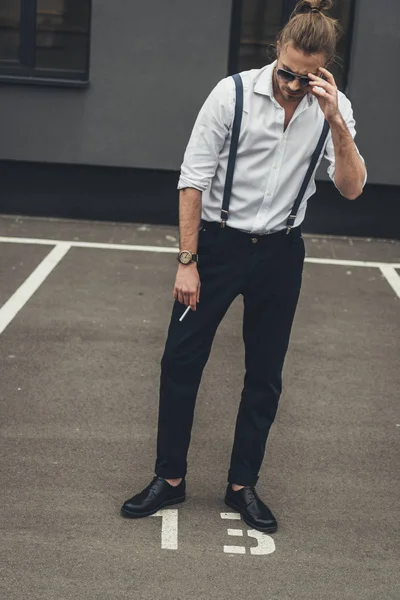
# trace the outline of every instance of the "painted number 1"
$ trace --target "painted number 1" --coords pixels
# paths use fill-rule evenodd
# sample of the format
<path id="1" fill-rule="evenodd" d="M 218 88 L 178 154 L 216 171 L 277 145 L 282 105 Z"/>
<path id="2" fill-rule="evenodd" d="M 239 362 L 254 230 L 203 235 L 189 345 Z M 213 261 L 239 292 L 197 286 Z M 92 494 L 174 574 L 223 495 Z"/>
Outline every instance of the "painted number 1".
<path id="1" fill-rule="evenodd" d="M 178 550 L 178 509 L 169 509 L 167 510 L 160 510 L 155 514 L 151 516 L 156 517 L 161 517 L 162 521 L 161 542 L 161 549 Z"/>

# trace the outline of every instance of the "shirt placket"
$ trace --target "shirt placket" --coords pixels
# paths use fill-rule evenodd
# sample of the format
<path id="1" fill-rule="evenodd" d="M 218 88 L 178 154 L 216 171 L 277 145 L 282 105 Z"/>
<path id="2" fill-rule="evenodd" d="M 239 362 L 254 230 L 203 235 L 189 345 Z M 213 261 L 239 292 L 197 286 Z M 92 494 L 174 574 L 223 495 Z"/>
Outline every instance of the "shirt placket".
<path id="1" fill-rule="evenodd" d="M 283 133 L 284 119 L 284 109 L 278 105 L 279 115 L 278 113 L 277 120 L 278 126 L 282 128 L 282 135 L 274 152 L 274 156 L 271 169 L 269 174 L 266 188 L 264 194 L 263 200 L 257 214 L 254 226 L 252 231 L 258 231 L 264 228 L 266 222 L 268 221 L 269 213 L 278 185 L 280 172 L 286 147 L 287 139 L 290 128 L 290 124 Z"/>
<path id="2" fill-rule="evenodd" d="M 265 225 L 269 220 L 270 209 L 275 197 L 276 191 L 278 187 L 279 178 L 285 152 L 288 137 L 293 123 L 298 117 L 302 113 L 310 106 L 304 102 L 295 113 L 288 126 L 283 132 L 285 112 L 283 108 L 274 100 L 275 106 L 279 112 L 277 116 L 277 123 L 282 132 L 282 136 L 275 151 L 271 170 L 269 174 L 268 181 L 261 206 L 258 210 L 253 231 L 258 231 L 261 229 L 265 230 Z"/>

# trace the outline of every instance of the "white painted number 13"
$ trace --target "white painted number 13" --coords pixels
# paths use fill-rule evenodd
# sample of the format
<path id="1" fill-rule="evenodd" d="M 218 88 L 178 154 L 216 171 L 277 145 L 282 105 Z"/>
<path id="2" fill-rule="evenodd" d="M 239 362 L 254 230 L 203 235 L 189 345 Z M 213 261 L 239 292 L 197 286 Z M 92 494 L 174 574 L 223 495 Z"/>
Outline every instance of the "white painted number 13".
<path id="1" fill-rule="evenodd" d="M 161 548 L 169 550 L 178 550 L 178 509 L 159 510 L 153 517 L 161 517 L 162 521 L 161 538 Z M 255 530 L 247 530 L 247 536 L 257 540 L 257 546 L 250 548 L 250 555 L 266 555 L 275 552 L 275 544 L 273 539 L 269 536 Z M 224 546 L 224 552 L 232 554 L 246 554 L 246 546 Z M 235 513 L 221 513 L 221 518 L 225 519 L 240 520 L 240 515 Z M 243 537 L 243 529 L 228 529 L 227 532 L 229 536 Z"/>

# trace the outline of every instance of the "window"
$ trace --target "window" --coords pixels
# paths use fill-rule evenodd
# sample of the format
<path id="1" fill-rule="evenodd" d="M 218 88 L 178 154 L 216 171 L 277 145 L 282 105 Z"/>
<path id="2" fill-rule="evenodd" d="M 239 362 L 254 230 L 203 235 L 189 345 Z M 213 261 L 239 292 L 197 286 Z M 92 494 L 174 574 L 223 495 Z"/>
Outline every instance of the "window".
<path id="1" fill-rule="evenodd" d="M 275 59 L 275 48 L 277 35 L 289 18 L 298 0 L 234 0 L 232 24 L 232 33 L 231 54 L 229 68 L 230 73 L 264 66 Z M 337 0 L 328 15 L 338 19 L 343 30 L 343 34 L 337 47 L 338 63 L 331 64 L 329 68 L 335 77 L 338 86 L 341 90 L 345 90 L 347 85 L 347 75 L 350 56 L 351 38 L 355 0 Z"/>
<path id="2" fill-rule="evenodd" d="M 91 0 L 0 0 L 0 81 L 5 80 L 43 82 L 83 83 L 88 81 L 90 17 Z"/>

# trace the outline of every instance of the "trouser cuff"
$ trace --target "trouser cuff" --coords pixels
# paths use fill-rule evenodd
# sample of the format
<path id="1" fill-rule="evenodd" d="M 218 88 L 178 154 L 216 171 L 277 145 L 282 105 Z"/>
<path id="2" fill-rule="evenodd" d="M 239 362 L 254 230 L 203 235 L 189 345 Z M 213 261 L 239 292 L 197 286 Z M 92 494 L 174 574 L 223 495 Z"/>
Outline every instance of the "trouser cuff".
<path id="1" fill-rule="evenodd" d="M 258 476 L 247 471 L 238 469 L 230 469 L 228 475 L 228 483 L 246 486 L 255 486 L 259 478 Z"/>
<path id="2" fill-rule="evenodd" d="M 160 477 L 164 479 L 176 479 L 185 478 L 186 474 L 186 470 L 185 472 L 176 470 L 172 470 L 167 468 L 160 467 L 155 469 L 155 474 Z"/>

